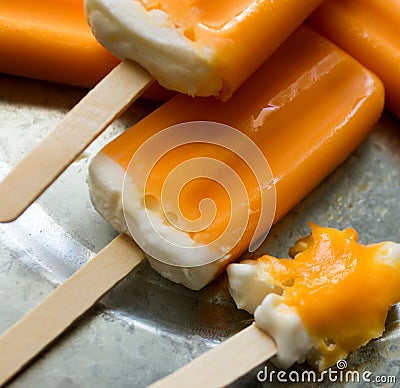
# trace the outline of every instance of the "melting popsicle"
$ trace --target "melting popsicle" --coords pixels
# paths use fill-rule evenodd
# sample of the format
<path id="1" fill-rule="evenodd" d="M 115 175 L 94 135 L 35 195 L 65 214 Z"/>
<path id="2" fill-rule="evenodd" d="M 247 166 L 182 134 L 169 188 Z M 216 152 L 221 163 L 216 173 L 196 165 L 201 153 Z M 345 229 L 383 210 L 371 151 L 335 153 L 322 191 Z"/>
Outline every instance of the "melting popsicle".
<path id="1" fill-rule="evenodd" d="M 400 3 L 396 0 L 381 1 L 377 0 L 327 0 L 316 10 L 308 20 L 309 24 L 333 42 L 357 59 L 380 77 L 385 86 L 387 107 L 400 118 L 400 41 L 399 36 L 400 14 Z"/>
<path id="2" fill-rule="evenodd" d="M 347 357 L 348 353 L 355 350 L 383 334 L 387 313 L 390 307 L 400 301 L 400 292 L 398 286 L 400 279 L 400 244 L 385 242 L 369 245 L 359 244 L 356 230 L 349 228 L 342 231 L 311 224 L 312 232 L 310 236 L 299 240 L 290 252 L 293 259 L 279 259 L 266 255 L 256 260 L 248 260 L 228 266 L 230 292 L 238 307 L 254 313 L 256 325 L 270 335 L 277 342 L 278 354 L 273 360 L 278 366 L 286 368 L 295 363 L 307 360 L 321 370 L 333 365 L 339 360 Z"/>
<path id="3" fill-rule="evenodd" d="M 164 275 L 193 289 L 199 289 L 216 277 L 226 266 L 248 247 L 260 219 L 263 194 L 276 192 L 277 203 L 275 221 L 279 219 L 309 192 L 331 171 L 364 139 L 379 116 L 383 106 L 383 88 L 379 79 L 342 51 L 307 27 L 302 27 L 242 86 L 227 103 L 211 98 L 190 98 L 180 94 L 105 147 L 92 163 L 90 177 L 92 198 L 99 211 L 115 226 L 126 232 L 121 196 L 125 193 L 127 219 L 137 222 L 138 228 L 133 230 L 136 239 L 141 228 L 146 226 L 141 217 L 146 206 L 153 210 L 152 220 L 162 227 L 160 233 L 178 244 L 189 241 L 189 257 L 180 257 L 173 248 L 168 264 L 151 258 L 152 265 Z M 73 322 L 144 259 L 143 254 L 128 236 L 121 234 L 19 322 L 0 336 L 0 385 L 9 380 L 43 350 Z M 239 148 L 249 159 L 240 160 L 222 147 L 231 141 L 229 137 L 207 139 L 197 137 L 204 143 L 189 142 L 176 149 L 177 154 L 168 152 L 149 178 L 149 196 L 135 198 L 135 182 L 128 175 L 123 191 L 124 173 L 134 152 L 153 135 L 164 134 L 163 128 L 189 120 L 212 120 L 223 124 L 216 124 L 218 128 L 230 128 L 227 134 L 237 136 Z M 162 194 L 166 195 L 167 212 L 176 211 L 176 195 L 179 188 L 186 218 L 185 223 L 198 218 L 198 204 L 206 193 L 217 205 L 214 222 L 190 233 L 166 223 L 158 208 Z M 237 243 L 225 252 L 221 248 L 222 258 L 205 265 L 191 268 L 183 268 L 176 265 L 207 263 L 209 258 L 202 254 L 209 249 L 201 244 L 221 235 L 235 236 L 238 225 L 234 224 L 233 233 L 223 233 L 232 212 L 248 216 L 244 232 Z M 181 166 L 190 158 L 207 167 L 208 171 L 222 171 L 222 175 L 203 176 L 204 170 L 192 180 L 194 169 L 176 170 L 190 175 L 178 174 L 175 178 L 188 177 L 187 185 L 181 186 L 182 181 L 172 180 L 172 198 L 160 191 L 162 180 L 172 167 Z M 239 203 L 230 210 L 229 197 L 235 198 L 236 191 L 226 193 L 220 186 L 225 176 L 235 177 L 231 170 L 243 181 L 233 187 L 245 189 L 245 197 L 239 197 Z M 259 182 L 248 167 L 253 155 L 245 152 L 248 146 L 258 154 L 262 169 Z M 167 138 L 167 143 L 157 142 L 149 156 L 158 158 L 158 145 L 181 143 L 182 138 Z M 265 174 L 264 154 L 268 161 L 274 177 Z M 185 131 L 178 134 L 190 137 L 203 132 Z M 143 230 L 144 237 L 154 237 L 152 230 Z M 194 256 L 194 245 L 200 245 L 200 255 Z M 52 320 L 50 325 L 43 325 L 43 318 Z M 228 169 L 219 170 L 222 164 L 228 165 Z M 159 245 L 162 250 L 165 246 L 165 241 Z M 259 173 L 258 165 L 252 171 Z M 180 222 L 166 214 L 174 222 Z M 268 229 L 269 223 L 261 224 Z"/>
<path id="4" fill-rule="evenodd" d="M 89 180 L 92 200 L 98 211 L 117 229 L 130 234 L 149 256 L 151 265 L 165 277 L 194 289 L 200 289 L 217 276 L 229 262 L 234 260 L 249 247 L 261 216 L 261 199 L 273 185 L 276 190 L 276 221 L 289 211 L 347 156 L 364 139 L 381 113 L 383 98 L 381 83 L 374 75 L 345 53 L 307 27 L 301 27 L 277 51 L 237 92 L 228 102 L 219 102 L 213 99 L 194 99 L 181 95 L 176 97 L 107 145 L 91 163 Z M 193 145 L 186 136 L 183 146 L 173 150 L 160 159 L 151 171 L 145 167 L 146 157 L 137 158 L 145 142 L 157 137 L 162 130 L 174 124 L 197 120 L 208 120 L 225 124 L 236 128 L 255 144 L 268 162 L 273 176 L 272 181 L 257 184 L 253 171 L 248 170 L 223 147 L 217 147 L 215 138 L 205 145 L 196 138 L 202 127 L 193 132 Z M 236 171 L 248 191 L 246 198 L 236 199 L 223 179 L 226 174 L 220 164 L 225 164 Z M 195 165 L 188 176 L 185 169 L 181 178 L 187 179 L 187 186 L 178 180 L 172 186 L 167 184 L 171 173 L 190 160 L 204 164 L 205 172 Z M 204 199 L 212 199 L 217 210 L 204 229 L 193 230 L 190 223 L 206 213 Z M 146 153 L 151 158 L 157 159 L 159 154 L 156 146 Z M 204 162 L 204 156 L 215 160 L 214 170 Z M 231 135 L 227 134 L 220 143 L 230 144 Z M 231 237 L 244 227 L 244 231 L 238 239 Z M 162 148 L 168 140 L 159 140 Z M 227 189 L 218 186 L 218 178 Z M 252 146 L 244 141 L 241 148 Z M 175 146 L 182 140 L 174 138 Z M 226 234 L 233 239 L 221 239 Z M 182 266 L 201 266 L 187 269 Z M 146 186 L 140 182 L 147 178 Z M 235 195 L 239 186 L 234 186 Z M 242 213 L 248 214 L 247 220 Z"/>
<path id="5" fill-rule="evenodd" d="M 60 175 L 87 146 L 153 82 L 153 76 L 164 86 L 193 95 L 216 95 L 223 99 L 229 98 L 234 91 L 301 23 L 323 0 L 286 1 L 256 0 L 243 0 L 219 2 L 218 7 L 211 1 L 198 1 L 184 2 L 177 0 L 165 0 L 156 2 L 123 0 L 107 1 L 85 0 L 85 7 L 87 18 L 95 34 L 108 50 L 125 60 L 118 66 L 85 98 L 71 112 L 60 125 L 14 168 L 0 185 L 0 221 L 7 222 L 14 220 Z M 80 132 L 69 133 L 72 127 L 80 127 Z M 132 59 L 143 65 L 145 69 L 134 63 Z M 63 141 L 68 138 L 68 146 L 64 146 Z"/>

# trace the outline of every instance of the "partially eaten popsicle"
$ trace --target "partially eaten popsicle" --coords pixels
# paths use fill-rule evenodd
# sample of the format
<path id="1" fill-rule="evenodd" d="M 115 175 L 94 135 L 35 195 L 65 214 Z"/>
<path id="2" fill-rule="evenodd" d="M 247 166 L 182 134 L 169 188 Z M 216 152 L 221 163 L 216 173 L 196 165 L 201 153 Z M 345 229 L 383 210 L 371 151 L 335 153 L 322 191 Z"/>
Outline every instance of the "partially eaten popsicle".
<path id="1" fill-rule="evenodd" d="M 309 24 L 359 61 L 365 66 L 376 73 L 384 83 L 386 92 L 386 103 L 388 108 L 400 118 L 400 41 L 399 36 L 400 14 L 400 2 L 396 0 L 383 1 L 379 0 L 327 0 L 316 10 L 308 20 Z"/>
<path id="2" fill-rule="evenodd" d="M 255 314 L 255 322 L 251 325 L 171 374 L 151 385 L 151 388 L 163 388 L 189 385 L 194 388 L 208 386 L 226 386 L 270 358 L 278 367 L 287 368 L 296 362 L 309 361 L 321 371 L 336 363 L 340 367 L 349 353 L 383 334 L 387 313 L 390 307 L 400 301 L 400 292 L 398 286 L 400 279 L 400 244 L 388 241 L 369 245 L 358 244 L 357 232 L 350 227 L 343 231 L 311 224 L 312 232 L 310 236 L 300 239 L 289 252 L 293 259 L 280 259 L 267 255 L 255 260 L 246 260 L 240 263 L 230 264 L 227 268 L 230 292 L 238 307 Z"/>
<path id="3" fill-rule="evenodd" d="M 238 307 L 254 313 L 256 325 L 270 335 L 276 342 L 279 351 L 273 361 L 279 366 L 286 368 L 297 362 L 303 362 L 307 360 L 321 370 L 334 365 L 338 360 L 346 358 L 348 354 L 383 334 L 387 313 L 390 307 L 400 301 L 400 291 L 398 286 L 400 279 L 400 245 L 393 242 L 385 242 L 369 245 L 359 244 L 356 230 L 349 228 L 342 231 L 311 224 L 312 232 L 310 236 L 300 239 L 290 251 L 292 259 L 279 259 L 266 255 L 256 260 L 247 260 L 228 266 L 228 272 L 230 292 Z"/>
<path id="4" fill-rule="evenodd" d="M 301 23 L 323 0 L 286 1 L 256 0 L 241 0 L 220 2 L 165 0 L 156 2 L 123 0 L 108 1 L 86 0 L 84 4 L 88 21 L 95 34 L 108 50 L 125 60 L 118 66 L 83 99 L 54 131 L 16 166 L 0 185 L 0 221 L 5 222 L 14 220 L 40 195 L 91 142 L 153 82 L 153 76 L 165 87 L 193 95 L 215 95 L 226 100 L 240 85 Z M 143 68 L 130 60 L 142 64 Z M 79 131 L 72 130 L 79 127 Z"/>
<path id="5" fill-rule="evenodd" d="M 270 189 L 276 188 L 276 221 L 291 209 L 346 157 L 364 138 L 380 114 L 383 99 L 380 81 L 353 59 L 318 34 L 306 27 L 300 27 L 257 71 L 226 103 L 208 99 L 191 99 L 184 95 L 177 96 L 106 146 L 91 163 L 89 180 L 92 200 L 97 210 L 118 230 L 131 234 L 136 241 L 149 255 L 151 265 L 164 276 L 193 289 L 200 289 L 217 276 L 226 266 L 248 248 L 256 231 L 262 208 L 261 197 L 267 196 Z M 239 161 L 222 146 L 229 143 L 234 134 L 227 134 L 217 147 L 218 137 L 201 142 L 194 138 L 201 129 L 201 125 L 193 130 L 192 145 L 186 134 L 182 134 L 185 145 L 173 150 L 182 140 L 176 138 L 165 158 L 160 158 L 152 170 L 146 170 L 144 157 L 136 158 L 144 143 L 157 137 L 162 130 L 175 124 L 198 120 L 210 120 L 237 128 L 256 145 L 269 164 L 273 178 L 258 185 L 253 171 L 246 170 Z M 204 157 L 215 159 L 214 167 L 206 166 L 206 173 L 198 166 L 193 168 L 188 176 L 182 171 L 182 178 L 187 180 L 181 191 L 180 181 L 171 187 L 166 184 L 171 173 L 190 160 L 203 162 Z M 235 202 L 233 195 L 240 189 L 226 190 L 224 164 L 234 169 L 245 186 L 247 196 Z M 206 198 L 213 201 L 217 210 L 208 227 L 195 231 L 190 226 L 203 212 L 202 204 Z M 221 238 L 226 234 L 231 236 L 243 227 L 246 228 L 237 242 Z M 158 151 L 156 146 L 146 154 L 151 158 L 156 158 Z M 242 148 L 251 147 L 248 142 L 237 140 Z M 242 212 L 250 214 L 247 221 L 244 217 L 234 218 Z M 165 146 L 167 140 L 160 141 L 159 150 Z M 231 223 L 235 224 L 233 233 L 228 227 Z M 142 187 L 142 179 L 147 179 L 147 185 Z"/>
<path id="6" fill-rule="evenodd" d="M 306 27 L 302 27 L 242 86 L 228 102 L 217 101 L 213 98 L 191 98 L 181 95 L 177 96 L 107 146 L 92 162 L 90 179 L 92 197 L 97 207 L 113 225 L 123 229 L 126 224 L 121 208 L 121 198 L 125 170 L 136 149 L 149 138 L 171 125 L 192 120 L 211 120 L 237 127 L 228 133 L 241 133 L 240 140 L 247 139 L 242 145 L 256 144 L 259 150 L 268 160 L 274 176 L 273 185 L 269 180 L 261 189 L 244 164 L 247 160 L 230 159 L 230 154 L 213 144 L 190 144 L 177 151 L 182 162 L 195 155 L 236 167 L 249 199 L 239 205 L 249 216 L 242 238 L 218 260 L 200 267 L 182 268 L 152 259 L 151 264 L 164 275 L 195 289 L 201 288 L 214 278 L 248 246 L 260 215 L 260 199 L 263 193 L 276 188 L 277 203 L 275 221 L 282 217 L 344 159 L 368 134 L 383 108 L 383 87 L 378 78 L 324 38 Z M 0 385 L 9 380 L 120 280 L 135 268 L 144 258 L 143 254 L 126 234 L 122 234 L 91 260 L 19 322 L 0 337 Z M 198 214 L 198 201 L 206 190 L 221 208 L 217 209 L 215 221 L 206 229 L 211 240 L 225 224 L 230 213 L 228 198 L 217 186 L 199 177 L 189 191 L 182 190 L 189 217 Z M 145 204 L 154 209 L 154 219 L 164 220 L 157 210 L 157 197 L 160 193 L 159 184 L 170 161 L 175 166 L 178 160 L 172 152 L 166 163 L 155 169 L 152 185 L 154 190 L 148 199 L 128 197 L 128 210 L 143 208 Z M 177 228 L 178 236 L 200 243 L 207 233 L 189 234 Z M 178 255 L 179 265 L 204 263 L 204 258 L 184 262 Z M 135 183 L 128 175 L 126 188 L 131 189 Z M 135 219 L 139 213 L 130 212 L 131 219 Z M 162 222 L 168 233 L 172 227 Z M 171 194 L 176 195 L 178 186 L 174 186 Z M 47 323 L 51 316 L 51 325 L 43 325 L 44 319 Z M 220 145 L 230 140 L 222 137 Z"/>

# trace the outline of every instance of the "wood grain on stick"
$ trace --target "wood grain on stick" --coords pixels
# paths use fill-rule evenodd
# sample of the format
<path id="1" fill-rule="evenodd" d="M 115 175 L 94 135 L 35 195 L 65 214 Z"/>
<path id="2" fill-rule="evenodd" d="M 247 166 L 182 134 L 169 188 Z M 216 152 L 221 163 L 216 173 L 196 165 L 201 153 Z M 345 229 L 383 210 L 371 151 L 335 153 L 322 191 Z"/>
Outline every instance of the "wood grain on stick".
<path id="1" fill-rule="evenodd" d="M 84 265 L 73 275 L 57 288 L 42 302 L 13 326 L 0 336 L 0 386 L 2 386 L 13 377 L 38 355 L 73 323 L 89 309 L 106 293 L 131 272 L 144 258 L 144 254 L 127 235 L 119 235 L 106 247 Z"/>
<path id="2" fill-rule="evenodd" d="M 26 210 L 39 196 L 88 146 L 94 140 L 110 125 L 113 120 L 126 110 L 129 105 L 153 82 L 153 78 L 143 68 L 131 61 L 123 61 L 114 69 L 69 112 L 55 129 L 24 157 L 0 184 L 0 222 L 11 222 Z"/>
<path id="3" fill-rule="evenodd" d="M 276 354 L 277 349 L 273 340 L 265 333 L 252 324 L 219 345 L 203 354 L 191 362 L 166 377 L 151 385 L 149 388 L 176 388 L 180 387 L 201 388 L 205 387 L 210 388 L 224 387 L 241 377 L 271 357 Z"/>

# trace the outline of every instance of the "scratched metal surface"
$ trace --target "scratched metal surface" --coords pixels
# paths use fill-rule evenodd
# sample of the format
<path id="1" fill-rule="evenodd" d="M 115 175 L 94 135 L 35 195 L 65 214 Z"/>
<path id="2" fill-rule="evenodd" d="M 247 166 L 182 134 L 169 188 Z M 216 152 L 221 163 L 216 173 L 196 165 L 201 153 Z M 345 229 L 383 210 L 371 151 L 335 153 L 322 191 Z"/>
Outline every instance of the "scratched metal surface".
<path id="1" fill-rule="evenodd" d="M 225 276 L 197 293 L 162 278 L 143 262 L 138 269 L 113 290 L 94 308 L 80 320 L 47 352 L 9 385 L 14 388 L 25 387 L 143 387 L 174 370 L 249 324 L 252 316 L 236 309 L 228 294 Z M 117 234 L 91 207 L 85 180 L 90 159 L 100 147 L 154 107 L 150 103 L 138 102 L 86 151 L 26 213 L 13 223 L 0 226 L 0 332 L 4 331 L 38 303 L 54 288 L 109 242 Z M 273 228 L 267 240 L 259 251 L 283 256 L 298 237 L 308 234 L 308 221 L 339 228 L 354 226 L 359 232 L 361 241 L 366 243 L 384 240 L 400 241 L 399 221 L 400 177 L 400 121 L 386 113 L 365 143 L 339 168 L 281 222 Z M 22 155 L 44 136 L 83 95 L 84 90 L 8 76 L 0 76 L 0 173 L 3 177 Z M 348 358 L 348 370 L 369 371 L 375 376 L 395 376 L 400 384 L 399 314 L 395 307 L 390 313 L 390 322 L 383 338 L 374 341 Z M 237 387 L 261 386 L 256 374 L 265 367 L 274 369 L 267 363 L 257 368 L 233 385 Z M 341 382 L 342 386 L 358 386 L 363 384 Z M 325 379 L 322 386 L 338 385 Z M 274 381 L 270 385 L 282 386 L 280 382 Z M 295 367 L 299 373 L 304 367 Z"/>

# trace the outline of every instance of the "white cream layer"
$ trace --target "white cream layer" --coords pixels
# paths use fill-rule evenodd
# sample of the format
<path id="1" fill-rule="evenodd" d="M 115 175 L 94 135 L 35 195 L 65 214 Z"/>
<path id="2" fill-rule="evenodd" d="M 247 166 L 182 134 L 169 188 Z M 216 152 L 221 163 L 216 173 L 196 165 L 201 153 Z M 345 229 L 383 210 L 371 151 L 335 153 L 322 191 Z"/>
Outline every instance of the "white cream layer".
<path id="1" fill-rule="evenodd" d="M 139 191 L 132 181 L 128 180 L 125 183 L 125 193 L 129 201 L 125 200 L 123 208 L 122 194 L 125 172 L 119 165 L 106 155 L 99 153 L 90 165 L 88 181 L 91 199 L 97 211 L 116 229 L 133 237 L 146 252 L 150 263 L 155 270 L 168 279 L 192 289 L 198 290 L 206 285 L 218 275 L 226 257 L 205 265 L 211 255 L 208 247 L 197 244 L 188 234 L 165 223 L 162 215 L 156 212 L 147 210 L 144 206 L 143 194 Z M 153 258 L 163 258 L 174 265 L 167 264 Z M 187 249 L 182 249 L 178 246 L 190 247 Z M 157 231 L 150 227 L 152 223 Z M 198 266 L 187 268 L 183 266 Z"/>
<path id="2" fill-rule="evenodd" d="M 272 360 L 278 367 L 287 368 L 296 362 L 304 361 L 312 345 L 306 330 L 303 325 L 296 309 L 289 307 L 283 302 L 281 294 L 282 290 L 274 285 L 274 282 L 268 271 L 268 264 L 260 261 L 252 260 L 246 260 L 240 263 L 230 264 L 227 268 L 229 283 L 229 291 L 238 308 L 244 309 L 254 315 L 256 324 L 264 331 L 273 338 L 277 345 L 278 350 L 277 354 Z"/>
<path id="3" fill-rule="evenodd" d="M 188 94 L 201 96 L 218 95 L 223 86 L 223 80 L 214 73 L 215 52 L 212 48 L 203 46 L 185 37 L 184 32 L 174 25 L 163 10 L 147 10 L 139 0 L 84 0 L 85 12 L 89 24 L 97 40 L 114 55 L 121 59 L 130 59 L 138 63 L 153 75 L 161 85 L 167 88 Z"/>

